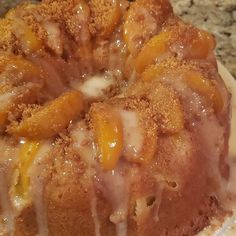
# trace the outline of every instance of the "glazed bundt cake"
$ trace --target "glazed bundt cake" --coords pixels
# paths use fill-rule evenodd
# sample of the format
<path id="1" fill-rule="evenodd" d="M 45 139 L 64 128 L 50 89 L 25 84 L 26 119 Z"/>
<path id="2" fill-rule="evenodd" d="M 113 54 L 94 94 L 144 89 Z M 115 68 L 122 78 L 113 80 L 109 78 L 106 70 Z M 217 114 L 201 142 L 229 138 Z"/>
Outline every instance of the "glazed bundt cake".
<path id="1" fill-rule="evenodd" d="M 125 0 L 44 0 L 38 4 L 24 3 L 9 11 L 0 21 L 0 151 L 0 235 L 27 236 L 77 236 L 125 236 L 194 235 L 208 225 L 213 217 L 220 217 L 226 213 L 220 202 L 224 192 L 223 186 L 229 176 L 229 169 L 226 158 L 228 153 L 230 95 L 218 73 L 214 54 L 215 40 L 212 35 L 185 22 L 175 16 L 168 0 L 138 0 L 130 2 Z"/>

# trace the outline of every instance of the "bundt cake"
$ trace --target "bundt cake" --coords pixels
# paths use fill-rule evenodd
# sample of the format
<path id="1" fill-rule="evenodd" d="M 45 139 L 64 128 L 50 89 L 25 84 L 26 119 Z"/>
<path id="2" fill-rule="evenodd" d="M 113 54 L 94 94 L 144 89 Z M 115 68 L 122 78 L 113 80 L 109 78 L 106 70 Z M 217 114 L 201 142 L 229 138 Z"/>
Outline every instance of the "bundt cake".
<path id="1" fill-rule="evenodd" d="M 185 22 L 175 16 L 168 0 L 138 0 L 130 2 L 125 0 L 44 0 L 39 3 L 24 3 L 9 11 L 0 21 L 0 209 L 0 235 L 27 236 L 126 236 L 189 236 L 194 235 L 208 225 L 212 217 L 222 217 L 226 212 L 220 202 L 224 193 L 224 185 L 229 175 L 227 159 L 229 131 L 230 95 L 218 73 L 214 50 L 216 43 L 212 35 Z"/>

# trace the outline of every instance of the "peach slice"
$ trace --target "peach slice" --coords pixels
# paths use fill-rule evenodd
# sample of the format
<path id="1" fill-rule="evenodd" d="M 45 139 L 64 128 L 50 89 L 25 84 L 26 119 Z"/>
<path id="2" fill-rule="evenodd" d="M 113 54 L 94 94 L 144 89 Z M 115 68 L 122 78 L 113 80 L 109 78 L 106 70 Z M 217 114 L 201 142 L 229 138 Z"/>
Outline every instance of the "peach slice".
<path id="1" fill-rule="evenodd" d="M 173 20 L 175 21 L 174 25 L 167 25 L 166 29 L 164 30 L 170 31 L 172 32 L 171 47 L 171 51 L 174 55 L 176 54 L 182 58 L 189 59 L 208 59 L 209 55 L 211 55 L 216 45 L 216 43 L 215 39 L 212 35 L 205 31 L 194 27 L 186 23 L 185 23 L 178 19 Z"/>
<path id="2" fill-rule="evenodd" d="M 25 54 L 34 53 L 39 50 L 42 49 L 43 45 L 42 40 L 38 38 L 36 34 L 30 27 L 30 26 L 25 23 L 18 15 L 18 14 L 17 10 L 13 9 L 6 14 L 6 18 L 11 20 L 12 31 L 13 33 L 20 42 L 21 49 L 22 49 Z"/>
<path id="3" fill-rule="evenodd" d="M 2 131 L 8 123 L 8 116 L 9 112 L 13 111 L 15 107 L 23 103 L 28 104 L 33 103 L 37 100 L 40 90 L 43 85 L 43 81 L 41 72 L 39 68 L 32 63 L 20 57 L 14 56 L 0 56 L 0 72 L 3 71 L 8 76 L 2 76 L 0 83 L 0 98 L 1 102 L 0 117 L 0 130 Z"/>
<path id="4" fill-rule="evenodd" d="M 43 44 L 42 41 L 30 27 L 24 21 L 17 18 L 12 18 L 12 31 L 13 33 L 19 41 L 21 49 L 25 54 L 31 54 L 36 52 L 43 48 Z"/>
<path id="5" fill-rule="evenodd" d="M 94 133 L 100 155 L 100 160 L 102 167 L 106 170 L 111 170 L 115 168 L 120 157 L 122 152 L 123 146 L 123 130 L 121 120 L 118 114 L 113 110 L 111 106 L 104 104 L 98 103 L 93 106 L 90 114 L 92 123 L 94 129 Z"/>
<path id="6" fill-rule="evenodd" d="M 174 79 L 174 75 L 178 77 L 181 76 L 181 77 L 188 86 L 193 90 L 204 96 L 204 97 L 212 103 L 214 109 L 217 113 L 221 111 L 223 106 L 223 100 L 217 88 L 212 82 L 212 81 L 206 78 L 199 72 L 192 69 L 184 69 L 182 70 L 178 68 L 174 71 L 170 73 L 170 70 L 165 66 L 161 64 L 156 64 L 150 66 L 142 73 L 141 78 L 144 81 L 151 81 L 155 79 L 156 80 L 160 81 L 163 76 L 169 73 L 171 74 L 170 79 Z"/>
<path id="7" fill-rule="evenodd" d="M 156 31 L 156 24 L 155 20 L 151 15 L 151 14 L 147 8 L 147 6 L 145 6 L 144 1 L 135 1 L 130 7 L 127 13 L 123 28 L 123 37 L 125 42 L 126 42 L 128 49 L 131 54 L 135 54 L 138 49 L 142 46 L 141 44 L 145 42 L 147 38 L 153 36 L 153 35 Z M 148 24 L 152 26 L 148 28 Z M 144 33 L 144 29 L 146 29 L 145 32 L 145 36 Z"/>
<path id="8" fill-rule="evenodd" d="M 41 84 L 42 82 L 42 72 L 39 67 L 34 64 L 28 60 L 24 58 L 19 56 L 8 55 L 4 55 L 0 57 L 0 72 L 6 70 L 10 72 L 11 72 L 15 71 L 17 75 L 22 75 L 25 82 L 37 82 Z"/>
<path id="9" fill-rule="evenodd" d="M 2 105 L 0 109 L 0 131 L 3 131 L 8 123 L 8 114 L 14 110 L 18 105 L 23 104 L 30 104 L 34 103 L 37 99 L 40 88 L 39 86 L 35 84 L 29 83 L 29 84 L 12 89 L 8 90 L 0 95 L 0 100 L 1 98 Z"/>
<path id="10" fill-rule="evenodd" d="M 43 139 L 51 137 L 57 134 L 69 125 L 70 121 L 76 119 L 80 114 L 83 109 L 83 101 L 82 94 L 77 91 L 72 91 L 64 94 L 47 104 L 38 111 L 33 113 L 31 117 L 24 119 L 18 124 L 20 125 L 15 126 L 10 129 L 10 133 L 16 136 L 25 137 L 35 139 Z"/>
<path id="11" fill-rule="evenodd" d="M 97 31 L 98 35 L 97 33 L 98 38 L 102 38 L 103 39 L 110 36 L 118 22 L 121 16 L 121 13 L 120 4 L 119 0 L 92 0 L 88 3 L 90 4 L 91 14 L 92 23 Z"/>
<path id="12" fill-rule="evenodd" d="M 22 48 L 23 50 L 26 54 L 35 52 L 41 49 L 43 44 L 42 43 L 42 42 L 30 28 L 29 26 L 25 25 L 24 24 L 24 29 L 22 33 L 19 37 L 19 38 L 21 42 Z"/>
<path id="13" fill-rule="evenodd" d="M 4 55 L 0 57 L 0 74 L 1 72 L 4 74 L 1 78 L 0 83 L 0 94 L 1 94 L 15 87 L 23 85 L 23 84 L 31 82 L 38 86 L 42 88 L 45 82 L 43 72 L 40 68 L 31 62 L 19 56 L 16 56 Z"/>
<path id="14" fill-rule="evenodd" d="M 151 65 L 145 69 L 145 70 L 141 75 L 141 80 L 145 82 L 145 81 L 147 82 L 152 81 L 157 78 L 161 78 L 159 77 L 167 73 L 168 71 L 168 69 L 164 66 L 163 66 L 160 64 L 153 64 L 155 65 Z"/>
<path id="15" fill-rule="evenodd" d="M 163 0 L 137 0 L 133 3 L 132 3 L 126 15 L 123 31 L 123 37 L 126 43 L 131 54 L 135 54 L 143 45 L 145 43 L 154 35 L 159 31 L 163 23 L 172 12 L 172 9 L 169 1 Z"/>
<path id="16" fill-rule="evenodd" d="M 19 174 L 18 181 L 15 187 L 16 194 L 25 199 L 28 199 L 29 195 L 29 192 L 30 178 L 28 174 L 29 169 L 40 147 L 40 142 L 36 141 L 26 141 L 22 144 L 21 144 L 19 156 L 19 163 L 18 168 Z"/>
<path id="17" fill-rule="evenodd" d="M 21 71 L 21 73 L 26 74 L 30 74 L 31 76 L 38 75 L 40 74 L 40 70 L 39 67 L 38 67 L 31 62 L 23 58 L 19 57 L 11 57 L 13 58 L 9 58 L 9 62 L 8 66 L 15 68 Z"/>
<path id="18" fill-rule="evenodd" d="M 161 33 L 155 36 L 148 41 L 141 50 L 137 57 L 135 62 L 135 66 L 136 72 L 141 73 L 145 70 L 146 67 L 150 65 L 155 63 L 158 58 L 164 55 L 169 52 L 169 42 L 171 38 L 172 33 L 169 31 L 162 31 Z"/>
<path id="19" fill-rule="evenodd" d="M 189 27 L 182 23 L 181 28 L 175 27 L 168 27 L 163 31 L 149 40 L 144 46 L 141 50 L 136 59 L 135 68 L 138 73 L 142 73 L 145 69 L 148 66 L 155 63 L 157 60 L 166 54 L 178 55 L 182 58 L 189 59 L 207 59 L 208 57 L 213 51 L 216 45 L 214 37 L 210 34 L 202 30 L 197 29 Z"/>
<path id="20" fill-rule="evenodd" d="M 204 78 L 202 74 L 200 72 L 194 71 L 187 71 L 183 76 L 183 78 L 190 88 L 196 91 L 201 94 L 208 100 L 212 103 L 214 109 L 217 113 L 221 111 L 223 107 L 223 100 L 217 88 L 212 82 L 211 80 Z"/>
<path id="21" fill-rule="evenodd" d="M 189 47 L 188 54 L 187 52 L 186 58 L 205 59 L 207 58 L 210 53 L 214 50 L 216 46 L 216 42 L 214 37 L 210 34 L 207 32 L 203 30 L 198 30 L 197 37 L 193 39 Z"/>

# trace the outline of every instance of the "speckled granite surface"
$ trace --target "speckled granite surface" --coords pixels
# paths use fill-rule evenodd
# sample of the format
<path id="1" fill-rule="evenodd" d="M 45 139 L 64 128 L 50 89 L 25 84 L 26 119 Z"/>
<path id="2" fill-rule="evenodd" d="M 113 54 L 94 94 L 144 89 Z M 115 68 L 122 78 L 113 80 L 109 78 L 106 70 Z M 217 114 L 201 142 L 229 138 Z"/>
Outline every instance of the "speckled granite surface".
<path id="1" fill-rule="evenodd" d="M 211 32 L 216 36 L 217 42 L 217 48 L 216 52 L 219 59 L 236 78 L 236 0 L 171 0 L 174 7 L 175 12 L 179 15 L 185 20 L 192 23 L 197 26 L 201 28 L 205 29 Z"/>
<path id="2" fill-rule="evenodd" d="M 236 0 L 171 0 L 174 7 L 175 12 L 179 15 L 185 20 L 192 23 L 197 26 L 207 30 L 211 32 L 216 36 L 217 42 L 217 48 L 216 52 L 219 59 L 228 69 L 234 76 L 236 79 Z M 6 10 L 7 6 L 12 5 L 16 2 L 20 2 L 20 0 L 0 0 L 0 14 Z"/>
<path id="3" fill-rule="evenodd" d="M 22 0 L 0 0 L 0 15 L 4 13 L 5 11 L 11 7 L 12 7 L 17 4 L 17 3 L 21 1 Z"/>

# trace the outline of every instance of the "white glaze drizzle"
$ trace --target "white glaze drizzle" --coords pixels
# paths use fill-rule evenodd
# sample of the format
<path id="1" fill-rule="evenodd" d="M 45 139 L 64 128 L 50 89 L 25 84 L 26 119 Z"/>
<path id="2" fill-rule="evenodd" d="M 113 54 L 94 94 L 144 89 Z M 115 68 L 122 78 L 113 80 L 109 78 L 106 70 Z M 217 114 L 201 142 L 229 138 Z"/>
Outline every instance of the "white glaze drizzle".
<path id="1" fill-rule="evenodd" d="M 0 203 L 2 211 L 2 213 L 0 216 L 0 234 L 4 235 L 6 234 L 13 235 L 15 230 L 14 214 L 10 200 L 9 193 L 8 183 L 7 178 L 8 180 L 8 172 L 12 163 L 16 158 L 18 149 L 11 146 L 2 140 L 0 142 L 1 157 L 0 164 Z"/>
<path id="2" fill-rule="evenodd" d="M 83 45 L 87 45 L 88 41 L 89 43 L 90 35 L 89 28 L 87 23 L 89 20 L 89 9 L 87 5 L 82 2 L 80 2 L 75 6 L 74 11 L 76 12 L 75 23 L 77 24 L 79 33 L 78 37 L 80 41 L 81 41 Z"/>
<path id="3" fill-rule="evenodd" d="M 154 219 L 157 223 L 159 220 L 159 211 L 162 200 L 162 195 L 164 188 L 164 183 L 157 180 L 157 184 L 158 182 L 156 189 L 156 193 L 155 198 L 156 196 L 155 203 L 155 210 Z"/>
<path id="4" fill-rule="evenodd" d="M 73 140 L 73 147 L 79 154 L 83 161 L 91 166 L 91 165 L 96 163 L 95 161 L 96 151 L 96 147 L 93 141 L 93 139 L 91 131 L 89 131 L 84 121 L 79 121 L 75 126 L 72 132 L 71 133 L 71 137 Z"/>
<path id="5" fill-rule="evenodd" d="M 117 236 L 122 236 L 127 235 L 127 222 L 129 190 L 129 181 L 127 181 L 127 175 L 123 171 L 121 164 L 118 165 L 115 170 L 109 171 L 102 171 L 99 167 L 95 174 L 94 168 L 97 162 L 95 161 L 96 153 L 96 148 L 93 142 L 93 138 L 91 132 L 88 130 L 84 121 L 79 121 L 75 126 L 71 134 L 73 141 L 73 145 L 75 150 L 77 150 L 80 156 L 88 165 L 88 172 L 92 179 L 93 179 L 95 175 L 95 184 L 99 186 L 107 199 L 111 202 L 113 208 L 113 212 L 110 216 L 110 221 L 116 225 L 116 232 Z M 124 130 L 126 134 L 126 139 L 127 145 L 132 145 L 132 152 L 134 147 L 136 151 L 140 151 L 143 142 L 143 138 L 141 132 L 139 128 L 139 121 L 136 112 L 125 111 L 121 111 L 125 125 Z M 93 188 L 91 191 L 91 211 L 94 222 L 95 228 L 95 232 L 96 236 L 100 236 L 100 223 L 97 210 L 97 200 L 96 195 Z M 137 136 L 134 140 L 134 136 Z"/>
<path id="6" fill-rule="evenodd" d="M 139 118 L 137 113 L 133 111 L 120 110 L 119 113 L 121 117 L 123 127 L 124 141 L 124 156 L 127 152 L 128 156 L 130 154 L 133 156 L 137 156 L 140 152 L 142 148 L 144 140 L 143 133 L 139 123 Z"/>
<path id="7" fill-rule="evenodd" d="M 99 236 L 101 235 L 100 232 L 100 223 L 97 210 L 97 196 L 96 198 L 95 193 L 91 193 L 93 194 L 94 194 L 94 195 L 91 200 L 91 211 L 94 222 L 95 230 L 95 236 Z"/>
<path id="8" fill-rule="evenodd" d="M 94 182 L 95 170 L 93 167 L 96 163 L 95 159 L 96 153 L 96 148 L 94 143 L 92 137 L 91 131 L 88 130 L 84 121 L 79 121 L 75 126 L 72 132 L 71 131 L 71 136 L 73 140 L 73 144 L 74 150 L 78 151 L 79 154 L 82 159 L 82 160 L 86 162 L 88 166 L 88 174 L 90 178 L 91 183 L 90 196 L 91 201 L 90 202 L 91 212 L 94 223 L 95 231 L 95 236 L 100 236 L 100 221 L 98 216 L 97 207 L 97 199 L 94 187 Z"/>
<path id="9" fill-rule="evenodd" d="M 47 236 L 49 232 L 48 229 L 47 212 L 46 207 L 44 203 L 43 197 L 44 193 L 44 185 L 45 183 L 43 179 L 43 172 L 45 167 L 43 164 L 44 159 L 47 155 L 51 149 L 51 145 L 53 145 L 49 142 L 45 141 L 44 143 L 40 144 L 40 148 L 36 156 L 29 172 L 30 173 L 31 191 L 32 198 L 33 202 L 36 212 L 36 218 L 37 222 L 38 230 L 37 236 Z"/>
<path id="10" fill-rule="evenodd" d="M 47 43 L 50 48 L 58 55 L 61 55 L 63 52 L 63 43 L 61 33 L 59 26 L 59 24 L 54 22 L 46 22 L 42 24 L 47 33 Z"/>
<path id="11" fill-rule="evenodd" d="M 190 88 L 181 80 L 181 76 L 173 78 L 170 75 L 163 78 L 163 82 L 170 84 L 183 98 L 184 107 L 185 111 L 185 115 L 189 121 L 192 121 L 190 125 L 194 129 L 195 137 L 202 137 L 198 139 L 202 144 L 205 151 L 204 153 L 208 159 L 209 169 L 209 174 L 211 174 L 212 178 L 216 179 L 216 182 L 220 184 L 220 189 L 221 193 L 225 192 L 225 182 L 222 178 L 219 168 L 220 155 L 224 146 L 224 128 L 220 125 L 218 120 L 212 112 L 212 110 L 204 106 L 204 99 L 197 93 Z M 199 117 L 197 121 L 193 118 L 195 114 Z"/>
<path id="12" fill-rule="evenodd" d="M 129 184 L 130 184 L 128 180 L 129 179 L 125 173 L 123 173 L 122 163 L 119 163 L 117 167 L 114 170 L 110 171 L 102 171 L 104 170 L 97 171 L 96 180 L 98 185 L 101 189 L 106 198 L 111 202 L 113 210 L 113 212 L 110 216 L 110 221 L 114 223 L 116 226 L 116 235 L 119 236 L 126 236 L 127 234 L 127 218 L 128 210 L 129 188 Z"/>
<path id="13" fill-rule="evenodd" d="M 86 96 L 95 98 L 104 95 L 104 93 L 105 89 L 109 88 L 114 82 L 113 78 L 105 78 L 104 76 L 100 75 L 95 75 L 85 80 L 82 84 L 79 82 L 75 81 L 72 83 L 72 87 L 79 90 Z"/>
<path id="14" fill-rule="evenodd" d="M 206 144 L 204 145 L 205 149 L 206 147 L 207 155 L 210 161 L 210 166 L 208 167 L 212 169 L 208 172 L 216 179 L 218 177 L 217 182 L 221 184 L 220 192 L 221 191 L 225 192 L 225 181 L 223 181 L 222 177 L 219 170 L 219 164 L 221 149 L 224 145 L 224 131 L 222 127 L 221 128 L 215 116 L 212 116 L 203 112 L 202 111 L 201 118 L 201 123 L 197 126 L 199 131 L 202 142 L 202 143 Z"/>

